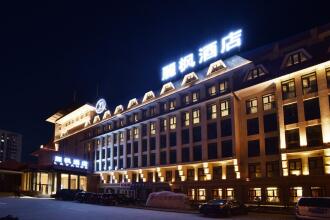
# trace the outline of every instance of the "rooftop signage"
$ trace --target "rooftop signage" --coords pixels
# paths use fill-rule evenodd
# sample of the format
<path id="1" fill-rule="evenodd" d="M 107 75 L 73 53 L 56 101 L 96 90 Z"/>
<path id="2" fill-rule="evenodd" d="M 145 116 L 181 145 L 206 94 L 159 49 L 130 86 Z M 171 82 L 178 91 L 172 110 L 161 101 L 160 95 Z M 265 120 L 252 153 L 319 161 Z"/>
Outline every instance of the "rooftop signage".
<path id="1" fill-rule="evenodd" d="M 198 57 L 194 53 L 190 53 L 180 58 L 177 62 L 175 61 L 167 65 L 162 68 L 162 81 L 165 81 L 176 76 L 177 72 L 183 73 L 187 70 L 191 69 L 198 65 L 208 62 L 210 60 L 219 56 L 219 54 L 224 54 L 237 47 L 240 47 L 242 43 L 241 36 L 242 38 L 242 30 L 238 28 L 238 30 L 231 32 L 225 36 L 221 38 L 220 42 L 214 41 L 198 49 Z"/>
<path id="2" fill-rule="evenodd" d="M 99 114 L 103 113 L 106 109 L 106 103 L 105 99 L 102 98 L 98 100 L 95 107 L 95 111 L 98 115 Z"/>
<path id="3" fill-rule="evenodd" d="M 52 162 L 56 165 L 71 167 L 79 168 L 84 169 L 88 169 L 88 161 L 84 160 L 75 159 L 68 157 L 64 157 L 56 155 L 54 158 L 54 162 Z"/>

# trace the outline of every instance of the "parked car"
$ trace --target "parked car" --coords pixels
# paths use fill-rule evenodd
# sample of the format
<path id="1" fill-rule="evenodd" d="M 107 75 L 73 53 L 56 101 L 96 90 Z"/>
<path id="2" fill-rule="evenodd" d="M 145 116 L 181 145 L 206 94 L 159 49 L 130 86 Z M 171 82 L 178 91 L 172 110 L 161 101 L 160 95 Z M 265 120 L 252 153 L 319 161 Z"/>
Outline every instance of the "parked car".
<path id="1" fill-rule="evenodd" d="M 117 205 L 118 203 L 118 198 L 115 194 L 109 193 L 104 193 L 101 197 L 101 202 L 99 203 L 106 205 Z"/>
<path id="2" fill-rule="evenodd" d="M 86 201 L 84 201 L 88 203 L 97 204 L 101 202 L 101 200 L 102 194 L 96 193 L 92 193 L 90 194 L 86 197 Z"/>
<path id="3" fill-rule="evenodd" d="M 242 214 L 247 214 L 247 208 L 244 204 L 239 202 L 235 200 L 217 199 L 213 200 L 211 200 L 204 204 L 201 204 L 199 208 L 200 213 L 206 216 L 207 215 L 223 215 L 228 216 Z"/>
<path id="4" fill-rule="evenodd" d="M 296 219 L 316 219 L 314 220 L 323 219 L 330 219 L 330 197 L 301 197 L 296 205 Z"/>
<path id="5" fill-rule="evenodd" d="M 82 192 L 82 190 L 76 190 L 66 189 L 62 189 L 58 191 L 57 190 L 56 194 L 52 195 L 52 197 L 56 198 L 54 199 L 65 200 L 74 200 L 76 194 L 80 192 Z"/>
<path id="6" fill-rule="evenodd" d="M 131 198 L 124 194 L 116 194 L 116 197 L 118 204 L 128 205 L 130 204 L 134 204 L 135 202 L 136 201 L 132 198 Z"/>
<path id="7" fill-rule="evenodd" d="M 80 203 L 85 202 L 85 201 L 88 196 L 89 195 L 93 193 L 89 192 L 81 191 L 83 192 L 80 192 L 76 193 L 74 200 L 80 202 Z"/>

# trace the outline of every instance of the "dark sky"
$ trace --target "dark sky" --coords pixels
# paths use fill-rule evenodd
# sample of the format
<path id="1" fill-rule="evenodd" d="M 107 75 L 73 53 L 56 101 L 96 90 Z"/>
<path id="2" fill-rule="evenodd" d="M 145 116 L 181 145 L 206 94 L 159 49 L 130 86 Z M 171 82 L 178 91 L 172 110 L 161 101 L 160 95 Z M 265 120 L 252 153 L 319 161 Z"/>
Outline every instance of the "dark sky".
<path id="1" fill-rule="evenodd" d="M 53 134 L 52 125 L 44 120 L 61 108 L 73 104 L 73 91 L 77 90 L 77 100 L 81 103 L 87 102 L 96 103 L 96 88 L 99 87 L 99 96 L 105 97 L 112 110 L 118 104 L 126 105 L 129 99 L 142 96 L 147 91 L 151 89 L 157 90 L 161 88 L 160 71 L 161 67 L 179 56 L 194 51 L 204 44 L 219 38 L 232 29 L 242 28 L 244 32 L 244 43 L 242 49 L 247 50 L 281 39 L 316 26 L 330 22 L 329 6 L 325 5 L 327 1 L 312 1 L 308 4 L 303 1 L 242 1 L 215 1 L 211 0 L 171 1 L 129 1 L 123 0 L 119 1 L 91 1 L 87 3 L 82 1 L 51 1 L 34 2 L 0 1 L 0 111 L 0 128 L 15 131 L 23 134 L 23 159 L 27 161 L 29 153 L 44 143 L 48 142 Z"/>

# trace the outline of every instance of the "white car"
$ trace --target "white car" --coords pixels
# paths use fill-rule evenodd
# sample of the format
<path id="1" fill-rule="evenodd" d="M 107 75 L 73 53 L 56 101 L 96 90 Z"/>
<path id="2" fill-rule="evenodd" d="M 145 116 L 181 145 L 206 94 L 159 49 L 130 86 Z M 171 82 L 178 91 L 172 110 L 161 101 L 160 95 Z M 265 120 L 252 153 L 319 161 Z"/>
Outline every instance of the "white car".
<path id="1" fill-rule="evenodd" d="M 296 206 L 296 219 L 304 219 L 323 220 L 330 219 L 330 197 L 304 197 L 300 198 Z"/>

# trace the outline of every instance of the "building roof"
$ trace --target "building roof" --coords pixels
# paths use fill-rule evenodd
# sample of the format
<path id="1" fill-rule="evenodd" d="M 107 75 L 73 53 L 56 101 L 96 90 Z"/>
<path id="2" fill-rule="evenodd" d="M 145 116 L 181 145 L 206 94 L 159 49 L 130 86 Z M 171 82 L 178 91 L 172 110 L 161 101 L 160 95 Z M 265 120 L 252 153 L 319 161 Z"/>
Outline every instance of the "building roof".
<path id="1" fill-rule="evenodd" d="M 27 167 L 27 164 L 22 163 L 18 162 L 15 160 L 8 160 L 6 161 L 5 161 L 1 163 L 0 164 L 0 170 L 6 170 L 15 171 L 19 171 Z"/>

